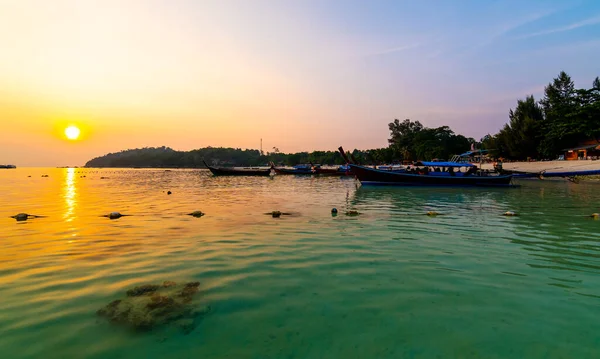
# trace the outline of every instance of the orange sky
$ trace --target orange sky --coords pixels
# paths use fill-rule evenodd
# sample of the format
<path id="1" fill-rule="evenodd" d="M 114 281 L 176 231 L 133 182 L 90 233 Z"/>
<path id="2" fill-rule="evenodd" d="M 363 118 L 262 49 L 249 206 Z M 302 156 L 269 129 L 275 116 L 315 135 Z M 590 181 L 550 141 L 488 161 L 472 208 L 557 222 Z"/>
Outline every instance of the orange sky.
<path id="1" fill-rule="evenodd" d="M 573 65 L 575 79 L 597 76 L 576 62 L 592 58 L 598 47 L 571 49 L 560 56 L 547 56 L 543 49 L 531 55 L 511 58 L 508 66 L 491 49 L 500 48 L 513 30 L 535 21 L 544 3 L 519 7 L 521 13 L 506 5 L 512 24 L 504 24 L 499 10 L 488 4 L 469 22 L 477 31 L 454 26 L 470 16 L 454 5 L 393 2 L 368 5 L 361 1 L 335 1 L 147 0 L 107 1 L 85 0 L 0 0 L 0 120 L 3 126 L 0 142 L 0 162 L 22 166 L 82 165 L 93 157 L 130 148 L 165 145 L 181 151 L 208 146 L 226 146 L 258 149 L 262 137 L 265 151 L 275 146 L 286 153 L 304 150 L 334 150 L 339 146 L 364 149 L 387 146 L 388 124 L 396 118 L 418 120 L 430 127 L 449 125 L 457 132 L 477 138 L 501 128 L 515 100 L 541 88 L 567 64 Z M 62 133 L 71 124 L 82 128 L 80 141 L 67 141 Z M 514 62 L 530 61 L 536 65 L 523 63 L 515 70 Z M 445 7 L 433 13 L 431 7 Z"/>

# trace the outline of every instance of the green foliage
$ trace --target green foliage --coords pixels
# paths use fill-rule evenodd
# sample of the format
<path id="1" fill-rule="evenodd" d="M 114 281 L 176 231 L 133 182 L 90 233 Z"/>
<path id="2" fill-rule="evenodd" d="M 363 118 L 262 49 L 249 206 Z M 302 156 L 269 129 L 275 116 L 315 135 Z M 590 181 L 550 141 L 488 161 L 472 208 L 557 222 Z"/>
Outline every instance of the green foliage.
<path id="1" fill-rule="evenodd" d="M 444 126 L 436 128 L 429 128 L 425 127 L 418 121 L 414 122 L 408 119 L 401 122 L 397 119 L 388 125 L 391 132 L 390 144 L 387 155 L 390 159 L 406 161 L 440 159 L 449 159 L 452 155 L 462 153 L 468 150 L 476 140 L 467 138 L 461 135 L 456 135 L 448 126 Z"/>
<path id="2" fill-rule="evenodd" d="M 575 89 L 574 83 L 568 74 L 563 71 L 550 83 L 545 88 L 544 96 L 537 104 L 532 95 L 523 100 L 519 100 L 515 109 L 509 111 L 509 122 L 494 136 L 487 135 L 482 140 L 482 148 L 489 149 L 494 156 L 514 159 L 539 158 L 556 158 L 565 148 L 572 147 L 583 141 L 600 137 L 600 79 L 596 78 L 591 89 Z"/>

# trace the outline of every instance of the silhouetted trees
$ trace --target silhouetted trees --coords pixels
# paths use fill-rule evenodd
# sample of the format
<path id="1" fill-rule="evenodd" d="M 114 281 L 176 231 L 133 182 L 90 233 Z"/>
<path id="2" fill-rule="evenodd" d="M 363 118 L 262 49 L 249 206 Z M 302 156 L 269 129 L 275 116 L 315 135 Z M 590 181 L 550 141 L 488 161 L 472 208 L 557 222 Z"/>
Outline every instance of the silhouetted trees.
<path id="1" fill-rule="evenodd" d="M 481 139 L 483 148 L 491 150 L 494 156 L 514 159 L 539 158 L 553 159 L 566 148 L 575 146 L 581 141 L 592 139 L 600 139 L 600 80 L 597 76 L 590 89 L 576 89 L 570 76 L 563 71 L 545 87 L 544 97 L 537 103 L 532 95 L 528 96 L 523 100 L 519 100 L 515 109 L 509 111 L 509 122 L 495 135 L 488 135 Z"/>
<path id="2" fill-rule="evenodd" d="M 197 168 L 204 167 L 202 160 L 206 160 L 210 164 L 221 166 L 265 166 L 272 162 L 278 165 L 295 165 L 301 163 L 330 164 L 341 164 L 345 162 L 337 151 L 315 151 L 311 153 L 305 152 L 286 154 L 278 151 L 261 155 L 259 150 L 233 148 L 209 147 L 188 151 L 176 151 L 165 146 L 136 149 L 131 149 L 109 154 L 92 159 L 86 163 L 86 167 L 152 167 Z"/>
<path id="3" fill-rule="evenodd" d="M 412 121 L 408 119 L 401 122 L 397 119 L 389 125 L 391 136 L 388 156 L 398 161 L 430 160 L 435 158 L 440 159 L 449 159 L 452 155 L 462 153 L 470 149 L 471 144 L 476 144 L 476 140 L 460 135 L 456 135 L 448 126 L 444 126 L 436 128 L 429 128 L 425 127 L 418 121 Z"/>

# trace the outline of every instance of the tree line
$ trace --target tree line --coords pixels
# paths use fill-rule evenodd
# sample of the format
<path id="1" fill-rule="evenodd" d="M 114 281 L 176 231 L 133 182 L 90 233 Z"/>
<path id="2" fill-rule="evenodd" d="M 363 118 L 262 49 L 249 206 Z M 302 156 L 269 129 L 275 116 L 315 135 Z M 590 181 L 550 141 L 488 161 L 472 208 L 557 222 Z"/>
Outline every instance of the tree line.
<path id="1" fill-rule="evenodd" d="M 261 154 L 260 150 L 217 147 L 209 147 L 186 151 L 177 151 L 163 145 L 162 147 L 151 147 L 136 149 L 131 149 L 109 154 L 92 159 L 85 164 L 86 167 L 128 167 L 177 168 L 204 168 L 203 159 L 210 165 L 221 166 L 265 166 L 272 162 L 278 165 L 295 165 L 301 163 L 330 164 L 335 165 L 345 162 L 337 151 L 323 151 L 303 152 L 287 154 L 276 151 Z"/>
<path id="2" fill-rule="evenodd" d="M 518 100 L 517 106 L 509 111 L 509 121 L 497 134 L 485 136 L 481 141 L 482 148 L 489 149 L 493 156 L 519 160 L 530 158 L 535 159 L 555 159 L 564 149 L 574 147 L 580 142 L 588 140 L 595 140 L 600 142 L 600 79 L 596 77 L 590 89 L 576 89 L 573 81 L 569 75 L 563 71 L 545 87 L 544 97 L 537 102 L 532 94 L 523 99 Z"/>

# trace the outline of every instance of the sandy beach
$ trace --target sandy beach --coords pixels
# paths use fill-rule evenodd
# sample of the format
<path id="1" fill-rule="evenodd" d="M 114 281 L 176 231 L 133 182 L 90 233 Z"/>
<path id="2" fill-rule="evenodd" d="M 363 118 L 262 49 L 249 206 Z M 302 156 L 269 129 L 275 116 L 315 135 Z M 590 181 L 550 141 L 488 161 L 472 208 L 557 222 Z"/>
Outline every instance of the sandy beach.
<path id="1" fill-rule="evenodd" d="M 600 170 L 600 160 L 582 160 L 568 161 L 562 160 L 564 161 L 546 161 L 524 162 L 503 162 L 503 168 L 507 170 L 514 170 L 528 172 L 534 172 L 547 171 L 551 172 L 572 171 Z M 487 163 L 482 165 L 482 169 L 493 169 L 493 163 Z"/>

